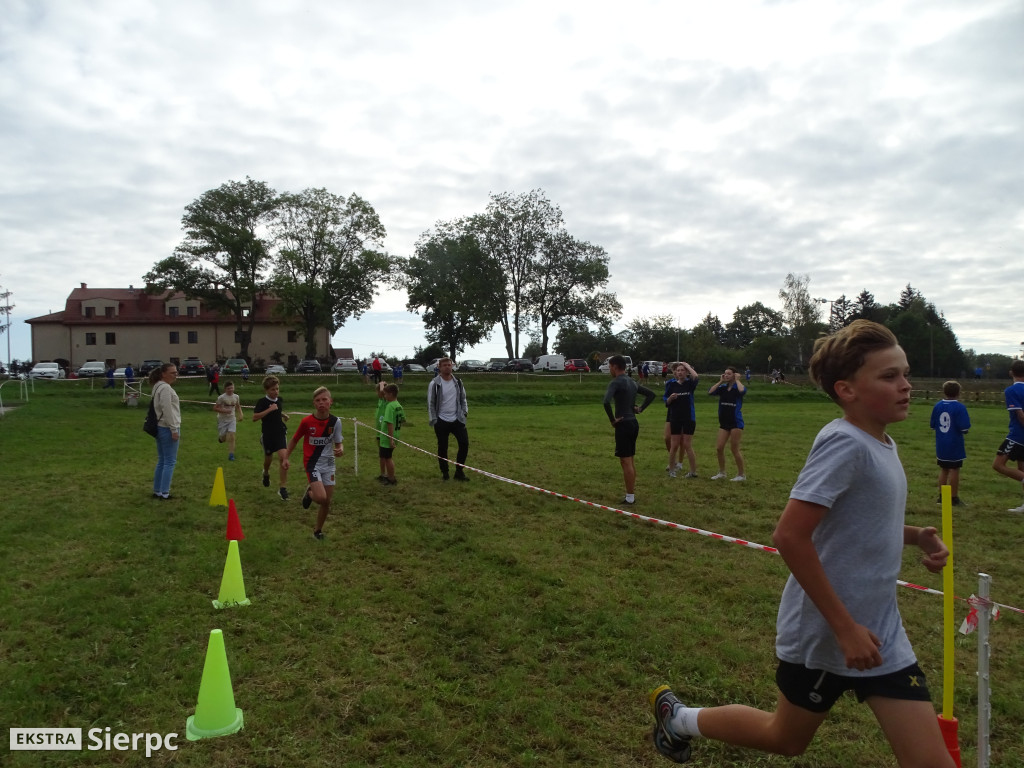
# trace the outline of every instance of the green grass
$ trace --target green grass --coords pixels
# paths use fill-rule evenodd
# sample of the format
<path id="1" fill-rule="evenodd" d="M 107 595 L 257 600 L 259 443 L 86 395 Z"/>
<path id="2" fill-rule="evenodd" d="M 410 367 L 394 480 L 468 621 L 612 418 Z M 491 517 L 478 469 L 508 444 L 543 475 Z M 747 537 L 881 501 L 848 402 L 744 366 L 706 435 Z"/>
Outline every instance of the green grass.
<path id="1" fill-rule="evenodd" d="M 694 704 L 746 703 L 767 708 L 774 704 L 774 617 L 787 570 L 777 556 L 675 530 L 476 475 L 469 484 L 440 483 L 436 460 L 406 447 L 396 452 L 398 487 L 378 487 L 376 450 L 368 430 L 359 429 L 359 475 L 355 475 L 351 421 L 325 543 L 311 540 L 313 513 L 300 509 L 300 472 L 291 473 L 294 500 L 286 504 L 261 486 L 258 424 L 240 423 L 238 460 L 228 464 L 209 405 L 184 404 L 182 444 L 170 504 L 150 500 L 155 443 L 141 431 L 144 410 L 124 408 L 118 396 L 83 382 L 38 382 L 28 402 L 0 419 L 0 556 L 5 577 L 0 583 L 0 717 L 9 726 L 66 726 L 180 734 L 176 752 L 14 752 L 4 765 L 357 766 L 667 766 L 648 743 L 647 690 L 668 681 Z M 697 449 L 701 479 L 667 479 L 660 408 L 641 416 L 637 513 L 766 544 L 817 429 L 839 412 L 819 394 L 805 387 L 756 385 L 745 403 L 748 484 L 713 483 L 714 402 L 698 398 Z M 615 505 L 623 485 L 600 400 L 608 378 L 468 376 L 470 464 L 508 478 L 602 504 Z M 1024 567 L 1018 554 L 1022 519 L 1004 511 L 1020 501 L 1020 491 L 989 468 L 1007 422 L 1001 406 L 968 403 L 973 423 L 960 493 L 971 505 L 956 512 L 956 593 L 975 592 L 978 570 L 992 574 L 994 600 L 1024 608 Z M 693 765 L 889 767 L 894 762 L 868 709 L 844 698 L 804 757 L 780 759 L 701 740 Z M 993 766 L 1024 766 L 1024 616 L 1008 611 L 992 628 Z M 193 743 L 184 740 L 185 718 L 194 712 L 208 636 L 215 627 L 224 631 L 236 702 L 245 712 L 245 730 L 232 736 Z M 938 524 L 930 403 L 922 401 L 893 429 L 910 482 L 908 522 Z M 226 551 L 224 510 L 207 505 L 217 466 L 223 466 L 228 494 L 236 502 L 246 537 L 240 547 L 249 607 L 214 611 Z M 901 611 L 938 705 L 942 695 L 942 600 L 901 589 Z M 287 377 L 282 388 L 289 412 L 308 409 L 315 384 L 331 385 L 337 415 L 371 422 L 376 398 L 355 376 Z M 965 766 L 976 763 L 976 636 L 957 636 L 955 705 Z M 401 398 L 409 419 L 402 438 L 431 451 L 434 436 L 426 421 L 425 378 L 408 377 Z M 928 574 L 908 551 L 903 579 L 941 589 L 941 576 Z M 207 401 L 205 382 L 183 380 L 176 386 L 183 400 Z M 261 390 L 254 382 L 241 389 L 243 404 L 253 405 Z"/>

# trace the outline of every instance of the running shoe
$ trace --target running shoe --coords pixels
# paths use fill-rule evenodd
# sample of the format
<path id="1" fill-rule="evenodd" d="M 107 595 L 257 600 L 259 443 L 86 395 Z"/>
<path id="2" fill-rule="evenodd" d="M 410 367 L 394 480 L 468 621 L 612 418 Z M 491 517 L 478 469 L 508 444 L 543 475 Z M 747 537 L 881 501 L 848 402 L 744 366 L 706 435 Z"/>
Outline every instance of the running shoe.
<path id="1" fill-rule="evenodd" d="M 715 480 L 724 479 L 728 476 L 723 472 L 719 472 L 711 477 L 711 480 Z"/>
<path id="2" fill-rule="evenodd" d="M 677 709 L 684 706 L 673 693 L 668 686 L 662 686 L 651 692 L 650 699 L 655 719 L 652 735 L 655 746 L 659 753 L 677 763 L 684 763 L 688 761 L 691 755 L 691 737 L 687 735 L 677 735 L 672 728 L 671 721 Z"/>
<path id="3" fill-rule="evenodd" d="M 312 500 L 310 494 L 310 489 L 308 485 L 307 487 L 301 501 L 302 507 L 305 509 L 309 509 L 312 503 Z"/>
<path id="4" fill-rule="evenodd" d="M 737 475 L 731 479 L 731 482 L 744 482 L 746 479 L 745 475 Z"/>
<path id="5" fill-rule="evenodd" d="M 262 476 L 262 483 L 264 487 L 270 487 L 270 478 L 269 473 L 264 473 Z"/>
<path id="6" fill-rule="evenodd" d="M 285 487 L 281 487 L 278 492 L 278 494 L 282 500 L 287 501 L 289 497 L 287 489 Z"/>
<path id="7" fill-rule="evenodd" d="M 325 534 L 321 530 L 313 531 L 313 538 L 316 540 L 321 541 L 325 539 Z"/>
<path id="8" fill-rule="evenodd" d="M 1017 507 L 1008 509 L 1007 511 L 1011 513 L 1024 513 L 1024 504 L 1021 504 L 1023 505 Z"/>

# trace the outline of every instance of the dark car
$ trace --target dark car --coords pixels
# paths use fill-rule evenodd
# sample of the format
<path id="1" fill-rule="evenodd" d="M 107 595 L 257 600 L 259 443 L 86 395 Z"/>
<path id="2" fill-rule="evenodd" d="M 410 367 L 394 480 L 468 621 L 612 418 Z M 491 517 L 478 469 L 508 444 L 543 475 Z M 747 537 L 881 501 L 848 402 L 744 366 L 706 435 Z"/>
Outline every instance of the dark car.
<path id="1" fill-rule="evenodd" d="M 506 363 L 502 370 L 507 371 L 520 372 L 527 371 L 534 372 L 534 366 L 531 360 L 525 359 L 512 359 Z"/>
<path id="2" fill-rule="evenodd" d="M 295 373 L 321 373 L 322 371 L 319 361 L 315 359 L 307 359 L 299 362 L 295 368 Z"/>
<path id="3" fill-rule="evenodd" d="M 589 366 L 584 359 L 567 359 L 565 366 L 565 371 L 570 372 L 590 372 Z"/>
<path id="4" fill-rule="evenodd" d="M 159 368 L 163 365 L 163 361 L 159 360 L 152 359 L 148 360 L 144 360 L 136 373 L 142 377 L 146 377 L 154 368 Z"/>
<path id="5" fill-rule="evenodd" d="M 191 357 L 185 359 L 178 367 L 179 375 L 206 375 L 206 367 L 199 358 Z"/>
<path id="6" fill-rule="evenodd" d="M 487 370 L 487 365 L 484 361 L 478 360 L 464 360 L 459 363 L 458 370 L 465 372 L 483 371 Z"/>
<path id="7" fill-rule="evenodd" d="M 490 362 L 487 366 L 486 371 L 503 371 L 508 361 L 499 360 L 495 360 Z"/>

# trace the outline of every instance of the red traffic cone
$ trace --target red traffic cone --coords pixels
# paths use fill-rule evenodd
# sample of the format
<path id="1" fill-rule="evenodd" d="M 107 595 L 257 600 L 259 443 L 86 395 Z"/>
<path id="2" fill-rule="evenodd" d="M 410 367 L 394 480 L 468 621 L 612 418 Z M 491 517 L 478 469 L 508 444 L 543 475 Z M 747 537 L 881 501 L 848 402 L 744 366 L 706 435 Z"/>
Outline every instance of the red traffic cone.
<path id="1" fill-rule="evenodd" d="M 241 527 L 239 518 L 236 509 L 234 500 L 232 498 L 228 503 L 229 508 L 226 535 L 226 540 L 233 541 L 244 540 L 245 537 Z"/>

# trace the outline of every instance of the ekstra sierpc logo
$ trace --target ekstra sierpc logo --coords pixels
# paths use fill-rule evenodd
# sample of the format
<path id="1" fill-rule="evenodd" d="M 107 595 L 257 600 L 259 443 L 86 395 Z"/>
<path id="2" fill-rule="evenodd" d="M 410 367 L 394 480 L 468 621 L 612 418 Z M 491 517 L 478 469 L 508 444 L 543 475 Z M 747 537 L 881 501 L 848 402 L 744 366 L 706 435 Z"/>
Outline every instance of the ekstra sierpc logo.
<path id="1" fill-rule="evenodd" d="M 144 751 L 147 758 L 161 749 L 176 751 L 178 734 L 140 733 L 114 733 L 110 727 L 89 729 L 83 742 L 82 728 L 10 728 L 10 751 L 77 751 L 86 750 Z"/>

